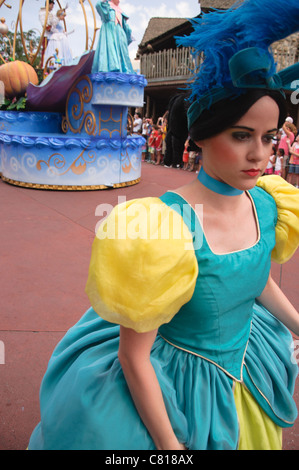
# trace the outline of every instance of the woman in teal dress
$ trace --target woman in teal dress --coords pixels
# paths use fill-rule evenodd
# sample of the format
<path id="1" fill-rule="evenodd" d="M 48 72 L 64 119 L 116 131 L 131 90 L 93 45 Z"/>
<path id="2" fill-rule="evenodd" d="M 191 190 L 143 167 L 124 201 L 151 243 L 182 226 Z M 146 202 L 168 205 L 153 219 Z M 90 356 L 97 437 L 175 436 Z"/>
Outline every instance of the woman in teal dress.
<path id="1" fill-rule="evenodd" d="M 92 69 L 92 73 L 103 72 L 112 72 L 135 73 L 132 66 L 128 50 L 128 46 L 132 41 L 132 37 L 131 30 L 127 22 L 128 18 L 120 9 L 119 4 L 119 0 L 102 0 L 96 4 L 96 8 L 102 20 L 102 25 L 100 31 L 98 43 L 95 53 Z"/>
<path id="2" fill-rule="evenodd" d="M 197 179 L 176 191 L 169 191 L 159 198 L 144 198 L 117 205 L 101 226 L 94 241 L 86 290 L 92 306 L 77 324 L 68 331 L 53 353 L 40 392 L 41 419 L 31 437 L 28 449 L 176 450 L 281 449 L 282 429 L 292 425 L 298 416 L 293 396 L 298 367 L 292 355 L 292 332 L 299 334 L 299 315 L 272 279 L 270 271 L 271 260 L 282 263 L 290 259 L 299 245 L 299 191 L 278 176 L 261 177 L 269 159 L 274 135 L 286 118 L 282 93 L 267 89 L 268 75 L 263 86 L 249 90 L 233 100 L 213 94 L 214 104 L 199 113 L 198 108 L 203 106 L 199 96 L 196 106 L 190 107 L 189 122 L 191 138 L 203 149 L 203 167 Z M 273 1 L 263 0 L 261 10 Z M 259 81 L 265 68 L 263 63 L 258 75 Z M 260 6 L 260 1 L 253 0 L 254 7 Z M 249 49 L 250 60 L 255 52 Z"/>

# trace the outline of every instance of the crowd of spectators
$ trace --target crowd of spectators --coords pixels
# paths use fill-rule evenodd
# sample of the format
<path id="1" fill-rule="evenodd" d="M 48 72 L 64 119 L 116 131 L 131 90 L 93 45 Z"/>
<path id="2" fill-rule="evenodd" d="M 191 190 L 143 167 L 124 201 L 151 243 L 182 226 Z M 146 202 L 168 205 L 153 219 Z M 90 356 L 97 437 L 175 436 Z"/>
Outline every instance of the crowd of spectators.
<path id="1" fill-rule="evenodd" d="M 273 152 L 269 160 L 268 166 L 264 174 L 276 174 L 281 176 L 290 183 L 299 188 L 299 134 L 298 130 L 294 124 L 292 118 L 288 117 L 282 127 L 279 131 L 275 140 L 273 143 Z"/>
<path id="2" fill-rule="evenodd" d="M 184 143 L 184 146 L 182 150 L 179 154 L 179 158 L 175 164 L 166 161 L 165 158 L 167 150 L 168 116 L 168 110 L 163 116 L 159 118 L 154 125 L 152 118 L 145 117 L 141 119 L 140 114 L 136 113 L 134 117 L 133 133 L 143 135 L 145 142 L 142 153 L 142 161 L 156 165 L 162 165 L 168 168 L 175 167 L 190 171 L 198 171 L 201 161 L 201 149 L 196 146 L 188 137 Z M 169 141 L 168 145 L 171 146 L 171 142 Z"/>

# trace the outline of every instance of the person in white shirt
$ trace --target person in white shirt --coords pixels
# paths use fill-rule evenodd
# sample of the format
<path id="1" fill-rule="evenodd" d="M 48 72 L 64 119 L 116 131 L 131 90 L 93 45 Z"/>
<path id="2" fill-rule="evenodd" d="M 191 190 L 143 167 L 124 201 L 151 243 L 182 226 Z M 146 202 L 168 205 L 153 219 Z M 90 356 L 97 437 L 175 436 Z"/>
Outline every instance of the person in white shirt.
<path id="1" fill-rule="evenodd" d="M 141 114 L 138 112 L 136 112 L 134 116 L 133 129 L 133 133 L 136 134 L 140 133 L 140 132 L 142 128 L 142 123 Z"/>
<path id="2" fill-rule="evenodd" d="M 277 175 L 281 176 L 282 172 L 282 167 L 284 160 L 284 150 L 282 149 L 278 149 L 278 153 L 276 157 L 274 172 L 275 175 Z"/>

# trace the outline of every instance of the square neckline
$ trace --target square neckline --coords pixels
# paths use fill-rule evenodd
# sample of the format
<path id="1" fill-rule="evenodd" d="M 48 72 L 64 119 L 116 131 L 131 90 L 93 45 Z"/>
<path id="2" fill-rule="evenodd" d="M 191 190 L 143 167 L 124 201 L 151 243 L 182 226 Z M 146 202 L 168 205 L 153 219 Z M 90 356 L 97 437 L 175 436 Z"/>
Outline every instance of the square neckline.
<path id="1" fill-rule="evenodd" d="M 256 206 L 253 197 L 248 190 L 245 191 L 251 202 L 252 207 L 254 215 L 257 232 L 257 240 L 250 246 L 242 249 L 224 253 L 217 253 L 212 249 L 204 230 L 203 226 L 194 208 L 182 195 L 175 191 L 169 189 L 168 193 L 172 193 L 179 197 L 188 204 L 191 208 L 195 216 L 202 231 L 203 236 L 206 243 L 211 253 L 215 256 L 226 256 L 240 253 L 245 252 L 253 248 L 258 245 L 261 239 L 261 234 L 260 223 L 258 217 Z"/>

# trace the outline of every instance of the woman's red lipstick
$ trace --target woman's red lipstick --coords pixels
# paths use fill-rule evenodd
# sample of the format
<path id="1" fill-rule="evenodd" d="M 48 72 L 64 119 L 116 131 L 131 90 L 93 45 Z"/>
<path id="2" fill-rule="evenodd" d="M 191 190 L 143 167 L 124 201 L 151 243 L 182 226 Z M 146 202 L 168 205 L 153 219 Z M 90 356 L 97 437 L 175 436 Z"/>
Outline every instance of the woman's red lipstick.
<path id="1" fill-rule="evenodd" d="M 260 169 L 250 169 L 248 170 L 243 170 L 244 173 L 252 177 L 257 176 L 260 174 Z"/>

